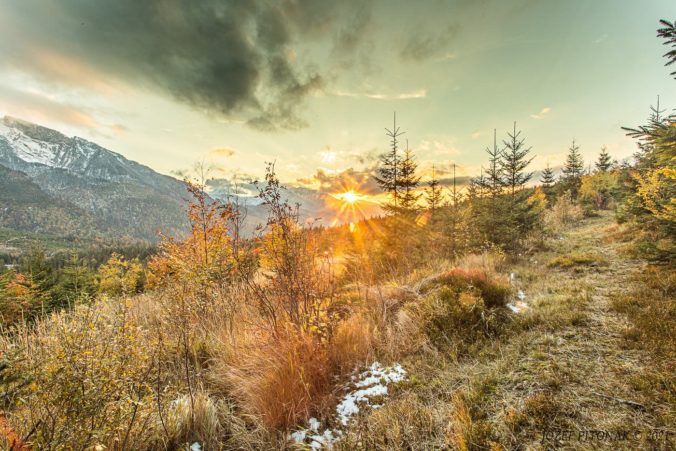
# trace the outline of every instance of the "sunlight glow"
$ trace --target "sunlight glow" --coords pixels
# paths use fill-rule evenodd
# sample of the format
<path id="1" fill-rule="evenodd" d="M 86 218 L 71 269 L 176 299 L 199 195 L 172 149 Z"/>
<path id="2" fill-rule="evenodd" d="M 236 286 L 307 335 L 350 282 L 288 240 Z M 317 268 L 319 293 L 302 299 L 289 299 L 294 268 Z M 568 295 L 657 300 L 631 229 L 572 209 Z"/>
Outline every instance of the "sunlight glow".
<path id="1" fill-rule="evenodd" d="M 360 201 L 367 199 L 367 196 L 356 192 L 354 190 L 350 190 L 342 193 L 334 194 L 333 197 L 346 203 L 347 204 L 352 205 Z"/>

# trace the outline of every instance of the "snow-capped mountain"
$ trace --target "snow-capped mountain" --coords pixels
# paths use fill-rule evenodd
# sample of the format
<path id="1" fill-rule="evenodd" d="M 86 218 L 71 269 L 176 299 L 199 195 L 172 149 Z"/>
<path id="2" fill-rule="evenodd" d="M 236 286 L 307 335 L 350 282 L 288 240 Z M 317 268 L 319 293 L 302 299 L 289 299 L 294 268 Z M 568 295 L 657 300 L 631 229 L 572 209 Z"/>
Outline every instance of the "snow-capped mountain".
<path id="1" fill-rule="evenodd" d="M 57 131 L 7 116 L 0 120 L 0 163 L 12 169 L 30 173 L 43 170 L 46 168 L 61 169 L 73 174 L 110 181 L 123 182 L 131 181 L 157 188 L 176 188 L 180 183 L 171 177 L 161 175 L 149 168 L 127 159 L 121 155 L 79 137 L 67 137 Z"/>
<path id="2" fill-rule="evenodd" d="M 15 176 L 6 180 L 23 180 L 24 186 L 27 180 L 38 187 L 44 194 L 58 201 L 54 205 L 72 205 L 73 209 L 89 216 L 97 225 L 97 231 L 107 235 L 151 239 L 155 239 L 159 230 L 171 234 L 177 234 L 186 229 L 185 203 L 188 196 L 183 183 L 171 177 L 160 174 L 145 166 L 125 158 L 121 155 L 79 137 L 68 137 L 57 131 L 11 117 L 5 117 L 0 120 L 0 165 L 16 173 L 23 173 L 28 179 Z M 13 224 L 12 219 L 21 214 L 26 231 L 37 231 L 52 230 L 50 220 L 42 215 L 32 223 L 26 219 L 25 204 L 17 204 L 10 196 L 0 194 L 0 217 L 0 226 Z M 14 187 L 11 191 L 18 192 L 19 187 Z"/>

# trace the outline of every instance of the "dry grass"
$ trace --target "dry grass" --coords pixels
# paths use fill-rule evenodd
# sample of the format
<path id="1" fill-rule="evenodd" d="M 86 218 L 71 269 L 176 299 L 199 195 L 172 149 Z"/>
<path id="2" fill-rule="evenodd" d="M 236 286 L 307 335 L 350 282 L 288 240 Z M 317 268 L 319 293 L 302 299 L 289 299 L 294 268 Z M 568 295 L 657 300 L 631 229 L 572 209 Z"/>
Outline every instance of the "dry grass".
<path id="1" fill-rule="evenodd" d="M 376 327 L 372 319 L 362 314 L 353 316 L 348 319 L 341 321 L 337 326 L 331 338 L 331 345 L 328 350 L 328 355 L 331 365 L 336 369 L 338 374 L 345 374 L 349 372 L 371 360 L 374 356 L 376 333 Z"/>
<path id="2" fill-rule="evenodd" d="M 388 402 L 381 409 L 365 410 L 335 449 L 466 449 L 617 448 L 617 444 L 541 441 L 544 428 L 673 430 L 674 356 L 674 272 L 653 266 L 640 275 L 641 265 L 619 254 L 617 240 L 604 238 L 604 233 L 615 233 L 605 213 L 565 232 L 564 239 L 554 241 L 550 249 L 507 264 L 502 255 L 481 254 L 427 268 L 405 278 L 406 284 L 350 288 L 350 293 L 335 291 L 332 307 L 315 312 L 309 328 L 283 319 L 269 329 L 256 306 L 246 303 L 241 292 L 206 287 L 204 292 L 179 285 L 128 300 L 104 300 L 38 321 L 34 328 L 23 327 L 0 340 L 0 347 L 18 378 L 28 378 L 11 401 L 21 401 L 6 415 L 10 428 L 35 447 L 104 446 L 109 449 L 181 449 L 196 440 L 207 449 L 280 449 L 287 446 L 285 430 L 316 415 L 325 422 L 335 403 L 334 392 L 351 370 L 372 360 L 401 362 L 409 379 L 393 388 Z M 518 289 L 523 291 L 528 309 L 514 315 L 504 307 Z M 643 438 L 628 448 L 667 449 L 663 443 Z M 508 273 L 516 274 L 511 286 Z"/>
<path id="3" fill-rule="evenodd" d="M 468 291 L 476 290 L 486 306 L 492 308 L 506 305 L 512 291 L 505 276 L 500 278 L 496 277 L 495 273 L 489 273 L 480 269 L 472 269 L 454 268 L 431 279 L 421 287 L 421 291 L 427 292 L 436 287 L 443 286 L 457 293 Z"/>
<path id="4" fill-rule="evenodd" d="M 676 360 L 676 274 L 671 267 L 648 266 L 641 272 L 634 274 L 625 290 L 614 294 L 612 304 L 614 309 L 627 317 L 629 323 L 622 333 L 628 348 L 646 351 L 645 359 L 649 362 L 640 373 L 633 375 L 629 381 L 630 386 L 642 393 L 655 407 L 654 414 L 663 428 L 676 424 L 676 413 L 665 405 L 676 405 L 676 378 L 673 365 Z"/>
<path id="5" fill-rule="evenodd" d="M 620 316 L 609 311 L 612 294 L 626 287 L 632 273 L 640 271 L 639 263 L 625 260 L 616 252 L 621 244 L 604 238 L 602 231 L 609 225 L 609 215 L 603 214 L 597 218 L 585 220 L 580 228 L 568 230 L 565 239 L 554 242 L 552 251 L 533 255 L 504 270 L 515 272 L 517 287 L 525 292 L 529 309 L 513 318 L 500 334 L 489 340 L 476 340 L 471 351 L 461 355 L 451 352 L 417 352 L 405 358 L 403 364 L 409 371 L 409 379 L 386 406 L 364 417 L 355 432 L 346 439 L 344 448 L 375 449 L 671 449 L 668 442 L 653 440 L 646 434 L 630 442 L 583 442 L 572 440 L 542 440 L 543 429 L 649 431 L 657 428 L 674 431 L 674 418 L 667 414 L 673 388 L 663 371 L 660 379 L 651 379 L 655 366 L 643 364 L 645 353 L 652 352 L 651 338 L 642 335 L 653 334 L 655 346 L 661 337 L 662 349 L 672 348 L 673 336 L 663 334 L 668 328 L 648 324 L 659 316 L 664 319 L 670 306 L 663 300 L 649 308 L 644 302 L 631 301 L 639 292 L 629 291 L 616 307 L 635 312 L 629 329 Z M 544 264 L 558 254 L 578 254 L 604 255 L 609 264 L 603 272 L 586 265 L 558 268 L 555 278 Z M 627 342 L 623 332 L 634 328 L 650 330 Z M 636 287 L 637 291 L 665 279 L 663 275 Z M 403 414 L 402 402 L 417 415 L 413 418 Z M 627 399 L 646 406 L 645 410 L 626 403 Z M 663 367 L 674 359 L 663 354 Z M 670 293 L 663 284 L 654 288 Z M 642 349 L 627 349 L 626 343 Z M 641 383 L 652 395 L 642 392 Z M 455 329 L 467 332 L 467 325 Z M 469 304 L 467 297 L 458 305 Z"/>
<path id="6" fill-rule="evenodd" d="M 506 257 L 504 253 L 499 252 L 485 252 L 478 254 L 468 254 L 459 258 L 454 266 L 466 270 L 480 270 L 489 276 L 493 276 L 498 273 L 503 271 L 505 265 Z"/>
<path id="7" fill-rule="evenodd" d="M 562 255 L 552 258 L 546 265 L 551 268 L 559 268 L 568 269 L 578 267 L 595 267 L 608 266 L 609 262 L 604 258 L 598 255 L 587 253 L 578 254 Z"/>
<path id="8" fill-rule="evenodd" d="M 327 405 L 330 401 L 331 383 L 330 361 L 326 351 L 313 335 L 289 333 L 267 343 L 258 343 L 255 348 L 241 349 L 237 359 L 231 363 L 227 377 L 231 388 L 231 392 L 245 411 L 258 417 L 268 428 L 287 428 L 316 415 L 323 405 Z"/>
<path id="9" fill-rule="evenodd" d="M 444 420 L 433 407 L 426 405 L 424 400 L 413 393 L 406 393 L 389 403 L 383 408 L 371 412 L 360 421 L 357 428 L 350 430 L 347 436 L 336 445 L 336 451 L 347 451 L 356 449 L 365 450 L 426 450 L 431 448 L 429 443 L 443 444 L 444 436 L 443 437 Z"/>

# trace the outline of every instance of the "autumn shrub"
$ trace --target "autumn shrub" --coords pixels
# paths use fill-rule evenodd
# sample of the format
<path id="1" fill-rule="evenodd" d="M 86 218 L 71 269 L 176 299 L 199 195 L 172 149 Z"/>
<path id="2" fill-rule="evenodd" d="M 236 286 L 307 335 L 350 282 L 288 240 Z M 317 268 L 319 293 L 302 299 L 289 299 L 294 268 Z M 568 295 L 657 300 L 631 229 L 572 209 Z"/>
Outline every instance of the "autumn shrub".
<path id="1" fill-rule="evenodd" d="M 19 322 L 23 319 L 31 318 L 40 312 L 42 304 L 36 284 L 25 274 L 9 271 L 0 275 L 0 321 L 6 326 L 15 324 Z"/>
<path id="2" fill-rule="evenodd" d="M 477 290 L 471 290 L 459 291 L 453 288 L 444 286 L 440 289 L 431 293 L 419 302 L 409 307 L 414 313 L 429 341 L 438 348 L 445 348 L 453 350 L 459 353 L 464 353 L 473 343 L 482 338 L 492 336 L 499 332 L 501 323 L 496 312 L 488 308 Z"/>
<path id="3" fill-rule="evenodd" d="M 609 208 L 619 188 L 619 177 L 617 173 L 613 172 L 608 172 L 600 171 L 590 175 L 581 176 L 581 184 L 579 192 L 579 198 L 583 206 L 586 206 L 595 210 L 600 210 Z"/>
<path id="4" fill-rule="evenodd" d="M 114 252 L 107 262 L 99 267 L 97 274 L 99 281 L 98 293 L 113 296 L 129 295 L 143 291 L 144 276 L 143 267 L 137 258 L 130 261 L 125 260 L 123 256 Z"/>
<path id="5" fill-rule="evenodd" d="M 584 215 L 581 207 L 574 203 L 569 193 L 564 193 L 558 197 L 551 208 L 545 210 L 543 221 L 547 230 L 554 233 L 559 233 L 566 228 L 582 219 Z"/>
<path id="6" fill-rule="evenodd" d="M 16 357 L 11 363 L 13 371 L 26 377 L 30 382 L 18 397 L 19 403 L 8 415 L 10 422 L 24 434 L 30 435 L 29 442 L 40 448 L 44 446 L 89 448 L 98 445 L 119 449 L 129 448 L 136 437 L 147 436 L 154 413 L 147 408 L 154 405 L 155 365 L 151 336 L 134 319 L 128 302 L 101 304 L 97 307 L 81 306 L 69 314 L 59 313 L 38 322 L 32 330 L 25 326 L 12 337 L 5 337 L 2 342 L 3 352 L 14 352 Z"/>
<path id="7" fill-rule="evenodd" d="M 317 413 L 321 406 L 329 401 L 331 386 L 331 365 L 327 351 L 314 335 L 289 328 L 279 335 L 255 346 L 240 349 L 236 359 L 232 362 L 227 374 L 232 393 L 243 410 L 257 417 L 269 428 L 285 428 L 296 424 Z"/>
<path id="8" fill-rule="evenodd" d="M 511 288 L 506 281 L 501 281 L 494 277 L 490 277 L 485 271 L 478 269 L 470 269 L 454 268 L 449 271 L 443 273 L 434 279 L 433 284 L 442 285 L 450 289 L 457 294 L 463 291 L 475 289 L 480 295 L 486 307 L 492 308 L 500 306 L 505 306 L 508 301 L 511 294 Z"/>

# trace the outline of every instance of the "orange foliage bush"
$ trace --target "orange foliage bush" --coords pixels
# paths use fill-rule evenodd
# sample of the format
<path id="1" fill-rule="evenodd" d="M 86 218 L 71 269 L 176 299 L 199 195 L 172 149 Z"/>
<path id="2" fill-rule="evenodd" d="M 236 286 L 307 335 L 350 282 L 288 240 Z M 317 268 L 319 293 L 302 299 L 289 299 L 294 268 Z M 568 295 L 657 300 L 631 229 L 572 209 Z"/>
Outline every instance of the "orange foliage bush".
<path id="1" fill-rule="evenodd" d="M 232 388 L 232 392 L 246 411 L 259 417 L 265 425 L 271 428 L 289 427 L 313 415 L 318 406 L 324 405 L 330 396 L 331 380 L 330 362 L 326 350 L 313 335 L 293 330 L 286 330 L 283 334 L 265 344 L 241 350 L 236 361 L 232 363 L 227 375 Z"/>

